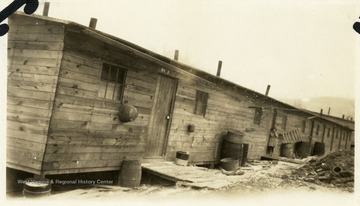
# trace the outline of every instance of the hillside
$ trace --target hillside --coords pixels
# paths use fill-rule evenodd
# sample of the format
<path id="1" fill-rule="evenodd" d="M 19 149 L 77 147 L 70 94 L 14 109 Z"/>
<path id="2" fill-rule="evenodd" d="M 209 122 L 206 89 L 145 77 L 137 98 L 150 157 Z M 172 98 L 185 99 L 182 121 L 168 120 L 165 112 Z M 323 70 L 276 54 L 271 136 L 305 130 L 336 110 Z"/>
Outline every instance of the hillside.
<path id="1" fill-rule="evenodd" d="M 355 100 L 347 98 L 331 97 L 316 97 L 318 98 L 304 99 L 278 99 L 281 101 L 299 108 L 308 110 L 316 112 L 320 112 L 321 108 L 322 109 L 324 114 L 328 114 L 329 107 L 330 109 L 330 115 L 332 116 L 339 117 L 341 118 L 344 114 L 346 119 L 352 117 L 354 120 L 355 114 Z"/>

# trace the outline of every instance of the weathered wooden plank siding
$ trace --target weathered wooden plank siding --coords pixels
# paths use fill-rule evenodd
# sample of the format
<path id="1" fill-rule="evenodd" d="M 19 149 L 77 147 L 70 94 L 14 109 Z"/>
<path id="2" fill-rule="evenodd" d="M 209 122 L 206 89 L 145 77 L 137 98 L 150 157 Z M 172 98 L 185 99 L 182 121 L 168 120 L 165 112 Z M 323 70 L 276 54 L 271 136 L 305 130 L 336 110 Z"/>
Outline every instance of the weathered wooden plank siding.
<path id="1" fill-rule="evenodd" d="M 349 130 L 345 130 L 345 136 L 344 134 L 345 138 L 343 146 L 344 150 L 350 150 L 349 141 L 349 137 L 351 136 L 351 132 Z"/>
<path id="2" fill-rule="evenodd" d="M 337 150 L 338 136 L 337 138 L 338 134 L 338 127 L 335 125 L 333 125 L 332 130 L 332 135 L 330 141 L 329 148 L 329 152 L 333 152 Z"/>
<path id="3" fill-rule="evenodd" d="M 347 133 L 347 139 L 345 148 L 348 150 L 352 149 L 351 148 L 352 143 L 353 145 L 352 138 L 352 137 L 354 133 L 353 132 L 348 130 Z"/>
<path id="4" fill-rule="evenodd" d="M 331 141 L 333 133 L 332 127 L 333 129 L 333 125 L 329 124 L 326 124 L 326 130 L 324 139 L 325 147 L 325 154 L 327 154 L 331 151 L 330 150 Z"/>
<path id="5" fill-rule="evenodd" d="M 183 150 L 190 152 L 190 161 L 195 162 L 207 162 L 218 161 L 220 157 L 219 154 L 221 151 L 221 143 L 226 131 L 232 129 L 238 130 L 244 132 L 244 139 L 246 143 L 249 143 L 249 158 L 259 158 L 264 154 L 264 150 L 268 128 L 268 123 L 269 115 L 265 112 L 263 122 L 265 123 L 260 125 L 253 125 L 255 110 L 248 107 L 253 105 L 254 99 L 245 96 L 244 94 L 226 93 L 215 85 L 207 85 L 210 83 L 203 80 L 189 78 L 179 78 L 179 84 L 177 92 L 173 118 L 171 125 L 170 137 L 168 147 L 167 154 L 169 158 L 174 157 L 176 151 Z M 209 93 L 207 108 L 205 117 L 200 115 L 194 115 L 196 101 L 195 98 L 197 90 Z M 187 127 L 190 123 L 195 125 L 195 132 L 191 133 L 187 133 Z M 253 131 L 246 133 L 246 130 Z"/>
<path id="6" fill-rule="evenodd" d="M 312 121 L 314 122 L 313 125 L 312 134 L 310 134 L 310 142 L 309 155 L 312 155 L 314 146 L 316 142 L 322 142 L 323 125 L 322 122 L 317 119 Z"/>
<path id="7" fill-rule="evenodd" d="M 346 136 L 346 130 L 343 129 L 341 133 L 339 146 L 339 150 L 345 150 L 346 148 L 345 149 L 346 138 L 345 140 Z"/>
<path id="8" fill-rule="evenodd" d="M 307 137 L 312 144 L 317 141 L 325 141 L 327 152 L 350 147 L 354 137 L 347 143 L 344 131 L 338 125 L 320 121 L 316 118 L 308 119 L 311 115 L 296 111 L 292 108 L 251 91 L 189 68 L 170 60 L 152 58 L 153 54 L 147 52 L 143 53 L 127 46 L 121 45 L 110 37 L 71 23 L 60 23 L 50 20 L 44 20 L 40 18 L 15 15 L 10 21 L 8 67 L 7 149 L 8 165 L 14 168 L 36 173 L 55 174 L 117 170 L 124 159 L 140 159 L 145 157 L 146 148 L 152 128 L 149 129 L 157 102 L 155 97 L 160 80 L 159 75 L 167 75 L 178 79 L 178 85 L 166 148 L 166 160 L 174 160 L 176 150 L 190 151 L 190 162 L 195 163 L 218 161 L 222 147 L 221 143 L 227 130 L 238 130 L 244 133 L 244 142 L 249 144 L 248 159 L 258 159 L 265 154 L 270 129 L 275 112 L 274 108 L 278 108 L 275 123 L 280 133 L 299 129 Z M 127 69 L 123 100 L 108 100 L 99 97 L 102 68 L 104 63 Z M 119 120 L 119 109 L 124 101 L 135 106 L 139 112 L 138 118 L 133 122 L 124 123 Z M 197 90 L 208 93 L 206 116 L 194 115 Z M 254 123 L 256 108 L 263 108 L 260 124 Z M 189 133 L 186 128 L 190 124 L 195 124 L 195 132 Z M 280 142 L 273 154 L 280 155 Z M 332 132 L 327 136 L 327 128 Z M 205 79 L 213 78 L 214 82 Z"/>
<path id="9" fill-rule="evenodd" d="M 310 122 L 306 122 L 305 129 L 304 131 L 303 129 L 304 125 L 303 125 L 306 120 L 306 116 L 287 109 L 285 108 L 276 108 L 276 111 L 275 126 L 279 134 L 290 132 L 296 130 L 297 130 L 304 136 L 309 136 L 311 124 Z M 278 136 L 280 137 L 278 142 L 274 149 L 273 154 L 274 155 L 280 156 L 281 154 L 281 146 L 283 139 L 281 139 L 282 135 Z"/>
<path id="10" fill-rule="evenodd" d="M 65 46 L 56 95 L 50 127 L 49 138 L 44 159 L 44 169 L 48 174 L 65 173 L 80 171 L 107 170 L 119 168 L 123 159 L 142 158 L 144 151 L 153 99 L 155 92 L 157 77 L 155 71 L 160 68 L 147 68 L 153 64 L 140 59 L 131 60 L 125 52 L 98 40 L 85 36 L 66 32 Z M 123 101 L 136 106 L 139 112 L 137 119 L 133 122 L 124 123 L 119 120 L 119 109 L 122 103 L 118 100 L 108 100 L 98 97 L 101 73 L 103 63 L 119 66 L 127 69 L 126 83 L 124 92 Z"/>
<path id="11" fill-rule="evenodd" d="M 62 24 L 55 23 L 42 20 L 30 20 L 28 18 L 17 15 L 14 15 L 9 18 L 10 29 L 8 39 L 8 59 L 7 126 L 7 163 L 9 167 L 35 173 L 40 173 L 42 167 L 42 163 L 54 99 L 60 64 L 62 56 L 64 27 Z"/>
<path id="12" fill-rule="evenodd" d="M 325 154 L 336 151 L 346 149 L 346 140 L 345 136 L 341 136 L 342 128 L 338 125 L 332 122 L 324 120 L 321 120 L 309 114 L 305 115 L 298 112 L 295 113 L 291 111 L 283 110 L 284 111 L 279 111 L 276 120 L 276 126 L 278 129 L 279 133 L 285 132 L 297 129 L 302 132 L 303 135 L 309 139 L 305 140 L 310 142 L 309 151 L 309 155 L 312 155 L 315 142 L 321 142 L 325 143 Z M 284 124 L 283 121 L 286 115 L 286 125 L 285 129 L 283 128 Z M 276 150 L 276 154 L 280 154 L 280 150 L 278 150 Z M 344 130 L 342 135 L 346 135 L 346 130 Z M 305 128 L 303 126 L 306 121 Z M 280 145 L 279 143 L 278 147 L 280 149 Z"/>
<path id="13" fill-rule="evenodd" d="M 349 135 L 348 136 L 347 147 L 345 147 L 349 150 L 351 150 L 351 145 L 355 144 L 354 143 L 353 140 L 354 132 L 352 131 L 348 131 Z"/>

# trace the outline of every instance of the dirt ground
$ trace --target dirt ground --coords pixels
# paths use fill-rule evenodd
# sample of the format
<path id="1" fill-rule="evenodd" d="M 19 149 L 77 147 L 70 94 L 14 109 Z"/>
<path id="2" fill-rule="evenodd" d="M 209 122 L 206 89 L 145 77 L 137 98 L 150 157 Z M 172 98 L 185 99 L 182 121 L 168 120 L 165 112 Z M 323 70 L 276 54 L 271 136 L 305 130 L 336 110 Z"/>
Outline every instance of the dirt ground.
<path id="1" fill-rule="evenodd" d="M 69 201 L 74 201 L 87 202 L 91 204 L 99 203 L 104 204 L 108 203 L 111 204 L 125 203 L 125 205 L 198 205 L 199 203 L 209 205 L 217 205 L 221 204 L 230 205 L 236 204 L 257 205 L 289 205 L 293 206 L 298 205 L 350 205 L 356 205 L 355 201 L 354 185 L 346 182 L 341 185 L 337 185 L 327 181 L 322 182 L 321 176 L 314 176 L 315 169 L 320 175 L 320 170 L 313 165 L 325 165 L 318 160 L 311 160 L 306 163 L 299 164 L 281 161 L 260 161 L 250 162 L 248 166 L 241 168 L 244 172 L 240 181 L 233 185 L 218 190 L 200 189 L 189 187 L 185 187 L 181 185 L 155 177 L 151 177 L 151 181 L 142 183 L 140 187 L 131 189 L 115 186 L 99 186 L 84 188 L 80 188 L 69 191 L 54 191 L 51 196 L 35 200 L 39 203 L 50 201 L 55 205 Z M 30 201 L 22 196 L 8 196 L 9 203 Z M 342 168 L 345 172 L 345 166 L 343 163 Z M 315 168 L 309 169 L 312 164 Z M 325 171 L 321 169 L 321 175 Z"/>

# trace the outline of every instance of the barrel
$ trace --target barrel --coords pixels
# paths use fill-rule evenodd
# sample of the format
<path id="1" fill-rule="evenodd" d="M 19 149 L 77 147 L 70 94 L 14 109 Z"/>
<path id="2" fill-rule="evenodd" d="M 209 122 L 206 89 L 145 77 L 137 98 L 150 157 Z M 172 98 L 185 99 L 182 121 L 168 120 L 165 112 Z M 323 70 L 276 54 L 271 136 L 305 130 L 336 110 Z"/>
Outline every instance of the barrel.
<path id="1" fill-rule="evenodd" d="M 314 145 L 313 151 L 313 155 L 316 155 L 321 156 L 325 154 L 325 143 L 321 142 L 315 142 Z"/>
<path id="2" fill-rule="evenodd" d="M 224 136 L 222 145 L 221 158 L 225 158 L 232 157 L 238 158 L 241 161 L 243 154 L 243 147 L 242 142 L 243 144 L 243 138 L 244 134 L 240 132 L 228 131 L 228 132 L 226 136 Z"/>
<path id="3" fill-rule="evenodd" d="M 295 153 L 297 153 L 297 155 L 301 158 L 306 158 L 309 154 L 309 149 L 310 143 L 308 142 L 297 142 L 295 145 Z"/>
<path id="4" fill-rule="evenodd" d="M 137 108 L 129 104 L 124 104 L 120 107 L 119 114 L 119 118 L 121 122 L 129 122 L 133 121 L 137 118 L 138 114 L 138 112 Z"/>
<path id="5" fill-rule="evenodd" d="M 25 182 L 23 188 L 23 196 L 27 198 L 38 198 L 48 196 L 51 194 L 51 184 L 49 179 L 41 178 L 29 178 L 24 181 Z"/>
<path id="6" fill-rule="evenodd" d="M 235 171 L 239 166 L 239 159 L 234 157 L 230 157 L 228 158 L 224 158 L 220 160 L 221 166 L 224 170 L 229 171 Z"/>
<path id="7" fill-rule="evenodd" d="M 293 157 L 294 149 L 294 144 L 292 143 L 284 143 L 286 144 L 281 144 L 281 156 L 284 157 L 291 158 Z"/>
<path id="8" fill-rule="evenodd" d="M 242 155 L 241 164 L 242 167 L 245 166 L 245 165 L 247 161 L 248 152 L 249 144 L 243 144 L 243 151 Z"/>
<path id="9" fill-rule="evenodd" d="M 142 173 L 141 166 L 140 162 L 137 160 L 124 160 L 122 164 L 121 172 L 120 173 L 119 184 L 124 187 L 134 188 L 135 187 L 139 187 L 140 185 L 141 177 Z"/>

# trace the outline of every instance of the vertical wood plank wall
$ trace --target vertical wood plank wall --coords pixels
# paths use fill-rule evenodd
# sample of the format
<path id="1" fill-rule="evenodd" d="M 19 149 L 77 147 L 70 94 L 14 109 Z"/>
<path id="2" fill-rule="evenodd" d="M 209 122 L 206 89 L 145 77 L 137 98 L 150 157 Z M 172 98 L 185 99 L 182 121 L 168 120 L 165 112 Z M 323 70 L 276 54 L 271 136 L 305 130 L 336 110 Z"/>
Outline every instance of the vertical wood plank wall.
<path id="1" fill-rule="evenodd" d="M 54 99 L 59 70 L 62 54 L 64 31 L 64 26 L 60 24 L 41 20 L 33 20 L 22 16 L 14 15 L 9 18 L 10 30 L 8 34 L 8 66 L 7 111 L 7 165 L 13 168 L 38 174 L 41 169 L 50 120 Z"/>

